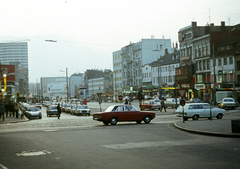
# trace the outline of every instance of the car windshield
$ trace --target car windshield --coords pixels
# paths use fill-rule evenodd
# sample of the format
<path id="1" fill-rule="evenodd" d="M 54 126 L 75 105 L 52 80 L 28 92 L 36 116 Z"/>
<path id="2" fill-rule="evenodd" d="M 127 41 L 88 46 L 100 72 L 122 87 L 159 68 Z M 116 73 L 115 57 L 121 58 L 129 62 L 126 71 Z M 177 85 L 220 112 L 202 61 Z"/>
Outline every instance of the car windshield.
<path id="1" fill-rule="evenodd" d="M 78 109 L 88 109 L 88 106 L 84 106 L 80 105 L 82 106 L 78 106 Z"/>
<path id="2" fill-rule="evenodd" d="M 29 106 L 28 111 L 39 111 L 39 108 L 35 107 L 30 107 Z"/>

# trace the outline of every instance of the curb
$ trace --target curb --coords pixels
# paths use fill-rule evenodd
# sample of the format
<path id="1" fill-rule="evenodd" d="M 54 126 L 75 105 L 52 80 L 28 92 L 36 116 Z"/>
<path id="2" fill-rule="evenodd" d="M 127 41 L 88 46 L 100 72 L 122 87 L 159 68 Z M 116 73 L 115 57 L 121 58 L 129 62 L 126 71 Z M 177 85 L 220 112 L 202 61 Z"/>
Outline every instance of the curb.
<path id="1" fill-rule="evenodd" d="M 197 130 L 192 130 L 181 127 L 176 124 L 176 120 L 174 123 L 174 127 L 176 127 L 176 128 L 190 133 L 199 134 L 213 136 L 223 137 L 227 137 L 240 138 L 240 134 L 233 134 L 221 133 L 209 132 Z"/>

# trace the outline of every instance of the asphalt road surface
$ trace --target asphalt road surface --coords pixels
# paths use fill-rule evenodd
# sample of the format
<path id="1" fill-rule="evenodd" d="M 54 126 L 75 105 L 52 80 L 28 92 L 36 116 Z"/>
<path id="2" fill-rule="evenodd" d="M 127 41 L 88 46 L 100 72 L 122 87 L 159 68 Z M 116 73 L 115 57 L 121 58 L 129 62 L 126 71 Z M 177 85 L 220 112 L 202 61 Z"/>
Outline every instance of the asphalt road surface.
<path id="1" fill-rule="evenodd" d="M 9 169 L 34 169 L 39 168 L 58 169 L 65 168 L 77 169 L 81 168 L 86 169 L 107 169 L 109 168 L 122 169 L 171 168 L 207 168 L 211 169 L 228 168 L 239 168 L 240 164 L 240 138 L 226 138 L 200 135 L 188 133 L 177 129 L 172 125 L 175 120 L 181 120 L 174 115 L 174 109 L 167 109 L 167 112 L 160 113 L 159 111 L 154 111 L 158 116 L 149 124 L 130 122 L 119 123 L 114 126 L 109 125 L 105 126 L 102 122 L 93 121 L 91 116 L 75 116 L 64 113 L 59 121 L 56 117 L 47 117 L 43 107 L 43 118 L 20 123 L 16 123 L 0 125 L 0 168 Z M 89 102 L 89 106 L 93 112 L 98 111 L 99 107 L 98 103 Z M 114 103 L 104 103 L 100 106 L 103 109 Z"/>

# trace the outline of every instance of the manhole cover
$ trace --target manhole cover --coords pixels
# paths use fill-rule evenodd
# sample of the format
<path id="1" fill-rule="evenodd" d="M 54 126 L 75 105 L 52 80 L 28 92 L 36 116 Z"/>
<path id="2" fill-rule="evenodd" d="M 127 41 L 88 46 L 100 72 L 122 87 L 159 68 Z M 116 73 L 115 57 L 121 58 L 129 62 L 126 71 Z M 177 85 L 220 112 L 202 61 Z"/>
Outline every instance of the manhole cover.
<path id="1" fill-rule="evenodd" d="M 21 156 L 36 156 L 43 155 L 52 154 L 52 152 L 45 150 L 38 151 L 32 150 L 34 151 L 24 151 L 20 153 L 16 153 L 16 155 L 20 157 Z"/>

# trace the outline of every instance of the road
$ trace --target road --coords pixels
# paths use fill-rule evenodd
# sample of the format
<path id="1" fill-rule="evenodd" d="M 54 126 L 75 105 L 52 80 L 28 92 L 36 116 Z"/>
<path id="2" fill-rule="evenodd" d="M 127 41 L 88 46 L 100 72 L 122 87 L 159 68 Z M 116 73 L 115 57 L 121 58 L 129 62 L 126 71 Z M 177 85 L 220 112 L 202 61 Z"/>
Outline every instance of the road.
<path id="1" fill-rule="evenodd" d="M 197 135 L 178 130 L 173 125 L 174 120 L 182 120 L 173 115 L 174 109 L 167 109 L 167 112 L 154 111 L 158 116 L 149 124 L 137 124 L 134 122 L 129 122 L 119 123 L 115 126 L 104 126 L 101 122 L 93 121 L 91 116 L 75 116 L 64 113 L 59 121 L 56 117 L 47 117 L 43 107 L 43 118 L 21 123 L 6 124 L 0 126 L 0 168 L 18 169 L 47 168 L 53 169 L 58 168 L 64 168 L 103 169 L 114 168 L 118 169 L 127 168 L 139 169 L 152 168 L 209 168 L 239 168 L 240 162 L 240 139 L 236 138 L 226 138 Z M 98 111 L 99 104 L 90 102 L 89 106 L 93 112 Z M 104 109 L 113 103 L 104 103 L 100 106 Z"/>

